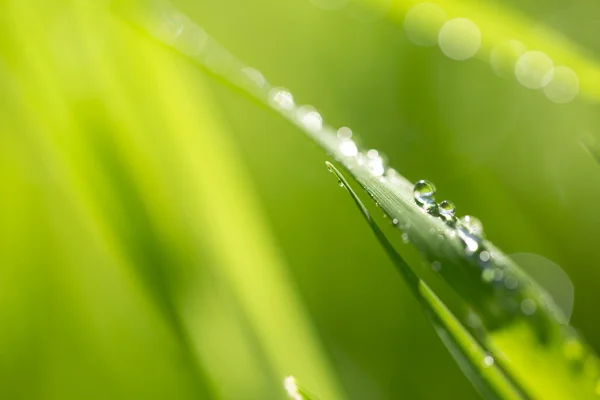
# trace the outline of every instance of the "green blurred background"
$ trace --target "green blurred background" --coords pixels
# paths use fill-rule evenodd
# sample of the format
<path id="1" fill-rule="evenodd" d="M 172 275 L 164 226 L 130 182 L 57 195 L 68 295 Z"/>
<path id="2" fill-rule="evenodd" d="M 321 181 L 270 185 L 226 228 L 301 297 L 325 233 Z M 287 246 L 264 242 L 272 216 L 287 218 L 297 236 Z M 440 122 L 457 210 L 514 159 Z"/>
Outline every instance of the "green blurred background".
<path id="1" fill-rule="evenodd" d="M 0 399 L 284 399 L 283 378 L 290 373 L 321 399 L 474 399 L 478 397 L 434 333 L 349 198 L 323 166 L 328 156 L 294 127 L 261 104 L 252 101 L 130 24 L 110 0 L 5 0 L 0 3 L 0 182 Z M 576 287 L 573 323 L 596 350 L 600 350 L 598 242 L 600 235 L 600 167 L 582 144 L 598 138 L 599 118 L 592 85 L 582 81 L 581 95 L 569 104 L 554 104 L 541 93 L 521 87 L 514 78 L 498 78 L 483 55 L 461 62 L 447 58 L 437 47 L 420 48 L 409 41 L 401 24 L 413 1 L 356 0 L 334 11 L 317 6 L 325 0 L 179 0 L 172 2 L 234 54 L 263 73 L 274 84 L 290 88 L 297 102 L 314 104 L 329 125 L 352 127 L 365 147 L 380 149 L 394 168 L 410 180 L 431 179 L 442 197 L 455 201 L 459 214 L 474 214 L 483 221 L 488 238 L 507 253 L 536 253 L 562 266 Z M 593 16 L 599 12 L 596 2 L 441 1 L 450 17 L 466 16 L 478 24 L 484 38 L 508 24 L 515 39 L 528 38 L 544 43 L 548 30 L 566 41 L 550 43 L 557 49 L 567 48 L 594 61 L 600 46 Z M 402 243 L 398 231 L 385 230 L 417 269 L 422 268 L 416 252 Z M 420 271 L 430 284 L 451 300 L 452 292 L 424 268 Z M 474 15 L 453 15 L 466 9 Z"/>

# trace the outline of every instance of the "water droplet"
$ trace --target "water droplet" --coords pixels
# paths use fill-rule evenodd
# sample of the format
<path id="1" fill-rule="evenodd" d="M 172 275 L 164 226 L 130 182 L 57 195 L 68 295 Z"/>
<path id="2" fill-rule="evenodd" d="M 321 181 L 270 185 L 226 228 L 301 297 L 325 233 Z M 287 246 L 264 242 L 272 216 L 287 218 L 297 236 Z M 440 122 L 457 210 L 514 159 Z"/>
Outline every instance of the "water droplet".
<path id="1" fill-rule="evenodd" d="M 342 154 L 343 155 L 347 157 L 353 157 L 357 155 L 358 153 L 358 149 L 354 141 L 350 139 L 346 139 L 348 140 L 342 140 L 339 145 L 339 149 Z"/>
<path id="2" fill-rule="evenodd" d="M 567 103 L 573 100 L 577 95 L 579 91 L 579 79 L 577 74 L 570 68 L 563 66 L 559 66 L 554 68 L 548 81 L 543 90 L 547 98 L 552 102 L 560 104 Z"/>
<path id="3" fill-rule="evenodd" d="M 367 156 L 368 158 L 372 160 L 375 160 L 379 158 L 379 153 L 377 150 L 373 149 L 369 150 L 368 149 Z"/>
<path id="4" fill-rule="evenodd" d="M 322 129 L 323 125 L 323 121 L 321 116 L 313 107 L 309 106 L 302 106 L 297 110 L 296 115 L 300 124 L 306 129 L 312 132 L 318 132 Z"/>
<path id="5" fill-rule="evenodd" d="M 518 81 L 524 86 L 531 89 L 539 89 L 549 82 L 552 77 L 553 67 L 553 62 L 551 58 L 543 52 L 539 51 L 529 51 L 520 56 L 515 65 L 515 74 Z"/>
<path id="6" fill-rule="evenodd" d="M 304 398 L 301 394 L 295 379 L 293 376 L 289 376 L 284 379 L 284 380 L 283 384 L 288 396 L 291 400 L 301 400 Z"/>
<path id="7" fill-rule="evenodd" d="M 403 243 L 406 244 L 410 243 L 410 239 L 408 234 L 406 233 L 404 233 L 401 235 Z"/>
<path id="8" fill-rule="evenodd" d="M 475 56 L 481 45 L 481 33 L 477 25 L 469 19 L 463 18 L 456 18 L 446 22 L 441 29 L 439 33 L 439 45 L 443 53 L 450 58 L 457 60 L 465 60 Z"/>
<path id="9" fill-rule="evenodd" d="M 457 220 L 455 216 L 456 208 L 454 204 L 451 201 L 445 200 L 438 204 L 438 210 L 441 218 L 450 226 L 454 227 Z"/>
<path id="10" fill-rule="evenodd" d="M 343 188 L 345 186 L 343 181 L 342 180 L 338 180 L 338 185 Z"/>
<path id="11" fill-rule="evenodd" d="M 383 164 L 383 160 L 378 151 L 374 149 L 372 149 L 367 152 L 367 167 L 372 175 L 377 176 L 383 176 L 384 172 L 385 172 L 385 168 Z"/>
<path id="12" fill-rule="evenodd" d="M 479 250 L 480 244 L 480 239 L 476 236 L 470 233 L 467 228 L 460 225 L 456 231 L 456 234 L 463 244 L 468 254 L 471 255 L 475 253 Z"/>
<path id="13" fill-rule="evenodd" d="M 520 307 L 522 311 L 525 315 L 532 315 L 536 312 L 537 307 L 536 303 L 531 299 L 525 299 L 521 302 Z"/>
<path id="14" fill-rule="evenodd" d="M 396 183 L 400 180 L 400 176 L 396 170 L 392 168 L 388 168 L 385 172 L 385 176 L 390 182 L 395 183 Z"/>
<path id="15" fill-rule="evenodd" d="M 517 288 L 519 283 L 518 279 L 512 276 L 508 276 L 504 281 L 504 284 L 507 289 L 512 290 L 516 289 Z"/>
<path id="16" fill-rule="evenodd" d="M 269 96 L 269 101 L 272 106 L 277 109 L 289 111 L 294 108 L 294 101 L 293 97 L 291 93 L 285 89 L 281 88 L 275 88 L 270 91 Z"/>
<path id="17" fill-rule="evenodd" d="M 447 18 L 445 13 L 439 5 L 427 2 L 418 4 L 411 8 L 406 14 L 404 22 L 404 27 L 406 34 L 410 41 L 419 46 L 428 47 L 434 46 L 438 40 L 438 34 L 442 26 L 446 21 Z"/>
<path id="18" fill-rule="evenodd" d="M 466 215 L 461 218 L 460 221 L 461 226 L 465 228 L 469 234 L 480 237 L 483 237 L 483 226 L 480 220 L 472 216 Z"/>
<path id="19" fill-rule="evenodd" d="M 483 363 L 485 367 L 489 367 L 493 365 L 495 361 L 494 358 L 490 355 L 484 356 Z"/>
<path id="20" fill-rule="evenodd" d="M 439 272 L 441 270 L 442 266 L 442 264 L 438 261 L 434 261 L 431 265 L 432 270 L 436 272 Z"/>
<path id="21" fill-rule="evenodd" d="M 428 210 L 435 206 L 435 197 L 436 191 L 435 186 L 430 182 L 425 180 L 421 180 L 414 184 L 413 191 L 414 197 L 417 204 L 426 210 Z"/>
<path id="22" fill-rule="evenodd" d="M 394 218 L 392 221 L 392 223 L 393 225 L 397 225 L 399 223 L 398 219 Z"/>
<path id="23" fill-rule="evenodd" d="M 479 257 L 482 262 L 488 262 L 491 257 L 491 256 L 489 252 L 484 250 L 480 253 Z"/>
<path id="24" fill-rule="evenodd" d="M 440 214 L 446 218 L 450 218 L 454 216 L 456 209 L 455 205 L 450 201 L 446 200 L 445 200 L 438 204 L 439 208 Z"/>
<path id="25" fill-rule="evenodd" d="M 342 127 L 338 129 L 337 134 L 338 139 L 343 140 L 350 140 L 352 137 L 353 133 L 351 129 L 347 127 Z"/>

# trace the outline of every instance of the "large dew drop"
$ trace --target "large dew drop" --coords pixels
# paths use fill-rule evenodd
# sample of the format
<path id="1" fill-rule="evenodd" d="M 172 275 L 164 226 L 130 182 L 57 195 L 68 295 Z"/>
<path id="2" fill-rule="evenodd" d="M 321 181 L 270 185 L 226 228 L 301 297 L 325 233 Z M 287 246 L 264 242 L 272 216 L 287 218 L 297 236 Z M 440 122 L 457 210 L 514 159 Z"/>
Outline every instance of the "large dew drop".
<path id="1" fill-rule="evenodd" d="M 311 132 L 315 133 L 320 131 L 323 127 L 323 120 L 320 114 L 311 106 L 302 106 L 297 110 L 296 115 L 299 123 L 306 129 Z"/>
<path id="2" fill-rule="evenodd" d="M 456 222 L 455 211 L 456 213 L 456 207 L 451 201 L 445 200 L 438 204 L 438 208 L 440 216 L 447 224 L 451 226 L 455 226 Z"/>
<path id="3" fill-rule="evenodd" d="M 416 203 L 427 211 L 435 206 L 435 198 L 436 190 L 435 186 L 430 182 L 425 180 L 421 180 L 414 184 L 413 190 L 414 198 Z"/>
<path id="4" fill-rule="evenodd" d="M 480 220 L 472 216 L 466 215 L 460 219 L 460 223 L 462 227 L 464 227 L 469 234 L 480 237 L 483 237 L 484 232 L 483 230 L 483 226 Z"/>
<path id="5" fill-rule="evenodd" d="M 291 93 L 285 89 L 281 88 L 276 88 L 271 90 L 269 94 L 269 102 L 273 107 L 277 109 L 289 111 L 294 108 L 294 101 L 293 97 Z"/>

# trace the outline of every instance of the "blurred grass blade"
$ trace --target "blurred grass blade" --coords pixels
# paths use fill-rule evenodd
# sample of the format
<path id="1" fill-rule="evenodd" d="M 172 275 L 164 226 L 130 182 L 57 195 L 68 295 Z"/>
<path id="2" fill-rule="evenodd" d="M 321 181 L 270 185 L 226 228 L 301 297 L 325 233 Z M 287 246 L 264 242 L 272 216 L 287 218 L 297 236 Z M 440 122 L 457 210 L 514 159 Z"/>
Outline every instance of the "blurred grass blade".
<path id="1" fill-rule="evenodd" d="M 294 124 L 345 167 L 391 219 L 404 231 L 404 236 L 420 251 L 427 262 L 438 265 L 439 274 L 474 312 L 458 316 L 464 323 L 470 315 L 469 329 L 490 353 L 510 378 L 531 398 L 556 399 L 572 398 L 597 400 L 600 394 L 598 385 L 599 373 L 598 360 L 591 348 L 570 328 L 566 326 L 566 318 L 547 292 L 481 234 L 470 233 L 464 226 L 447 223 L 432 205 L 431 213 L 416 203 L 412 184 L 391 168 L 387 167 L 376 150 L 360 151 L 352 139 L 350 130 L 337 131 L 324 123 L 321 115 L 311 106 L 297 106 L 292 94 L 285 89 L 271 86 L 261 73 L 245 65 L 182 13 L 169 7 L 149 8 L 147 2 L 145 6 L 135 12 L 136 22 L 162 42 L 264 103 Z"/>
<path id="2" fill-rule="evenodd" d="M 327 161 L 326 166 L 339 180 L 363 215 L 378 240 L 408 285 L 411 292 L 421 306 L 424 313 L 440 338 L 463 372 L 482 396 L 486 399 L 521 399 L 525 398 L 495 362 L 492 356 L 484 349 L 480 345 L 429 287 L 425 282 L 418 278 L 407 263 L 396 250 L 372 218 L 369 212 L 343 175 L 332 164 Z"/>

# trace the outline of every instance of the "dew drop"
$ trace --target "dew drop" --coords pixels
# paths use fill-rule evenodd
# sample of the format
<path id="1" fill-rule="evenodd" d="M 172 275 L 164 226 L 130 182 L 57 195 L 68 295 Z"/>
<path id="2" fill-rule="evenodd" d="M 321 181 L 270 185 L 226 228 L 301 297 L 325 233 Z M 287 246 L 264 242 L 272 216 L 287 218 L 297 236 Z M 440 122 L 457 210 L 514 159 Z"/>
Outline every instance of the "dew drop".
<path id="1" fill-rule="evenodd" d="M 446 200 L 445 200 L 438 204 L 439 210 L 441 215 L 447 218 L 450 218 L 454 216 L 456 209 L 455 205 L 450 201 Z"/>
<path id="2" fill-rule="evenodd" d="M 491 355 L 484 356 L 483 363 L 485 367 L 490 367 L 494 364 L 495 360 L 494 359 Z"/>
<path id="3" fill-rule="evenodd" d="M 435 206 L 435 197 L 436 191 L 435 187 L 431 182 L 424 180 L 420 180 L 413 186 L 413 191 L 415 202 L 420 206 L 426 210 L 428 210 Z"/>
<path id="4" fill-rule="evenodd" d="M 343 140 L 350 140 L 352 137 L 353 133 L 351 129 L 347 127 L 342 127 L 338 129 L 337 134 L 338 139 Z"/>
<path id="5" fill-rule="evenodd" d="M 434 261 L 431 265 L 432 270 L 436 272 L 439 272 L 441 270 L 442 266 L 442 264 L 438 261 Z"/>
<path id="6" fill-rule="evenodd" d="M 397 225 L 399 223 L 398 219 L 394 218 L 392 221 L 392 223 L 393 225 Z"/>
<path id="7" fill-rule="evenodd" d="M 521 302 L 520 307 L 522 312 L 526 315 L 532 315 L 536 312 L 537 307 L 536 303 L 531 299 L 525 299 Z"/>
<path id="8" fill-rule="evenodd" d="M 459 226 L 457 230 L 456 229 L 456 234 L 463 244 L 468 254 L 471 255 L 475 253 L 479 250 L 480 245 L 480 241 L 478 237 L 472 234 L 463 226 Z"/>
<path id="9" fill-rule="evenodd" d="M 353 157 L 357 155 L 358 153 L 358 149 L 354 141 L 350 139 L 346 139 L 348 140 L 342 140 L 339 145 L 339 149 L 342 154 L 347 157 Z"/>
<path id="10" fill-rule="evenodd" d="M 450 226 L 454 227 L 457 220 L 455 216 L 456 209 L 455 204 L 448 200 L 444 200 L 438 204 L 438 210 L 441 218 Z"/>
<path id="11" fill-rule="evenodd" d="M 343 188 L 345 186 L 342 180 L 338 180 L 338 185 Z"/>
<path id="12" fill-rule="evenodd" d="M 406 233 L 404 233 L 401 235 L 403 243 L 406 244 L 410 243 L 410 239 L 408 234 Z"/>
<path id="13" fill-rule="evenodd" d="M 272 106 L 278 109 L 282 110 L 291 111 L 294 107 L 294 101 L 293 97 L 291 93 L 285 89 L 281 88 L 275 88 L 270 91 L 269 96 L 269 101 Z"/>
<path id="14" fill-rule="evenodd" d="M 368 158 L 372 160 L 375 160 L 379 158 L 379 153 L 377 150 L 373 149 L 369 150 L 368 149 L 367 156 Z"/>
<path id="15" fill-rule="evenodd" d="M 321 130 L 323 126 L 323 121 L 321 116 L 313 107 L 309 106 L 303 106 L 298 109 L 296 114 L 299 122 L 303 127 L 312 132 L 317 132 Z"/>
<path id="16" fill-rule="evenodd" d="M 371 174 L 378 177 L 383 176 L 385 169 L 383 162 L 383 160 L 379 154 L 378 150 L 372 149 L 367 152 L 367 168 Z"/>
<path id="17" fill-rule="evenodd" d="M 399 181 L 400 179 L 398 172 L 394 169 L 392 168 L 388 168 L 385 172 L 385 176 L 390 182 L 394 183 Z"/>
<path id="18" fill-rule="evenodd" d="M 464 227 L 467 231 L 469 233 L 476 236 L 481 237 L 483 236 L 483 226 L 480 220 L 472 216 L 466 215 L 460 219 L 460 223 L 462 227 Z"/>
<path id="19" fill-rule="evenodd" d="M 491 256 L 489 252 L 484 250 L 480 253 L 479 257 L 481 261 L 486 262 L 491 258 Z"/>

